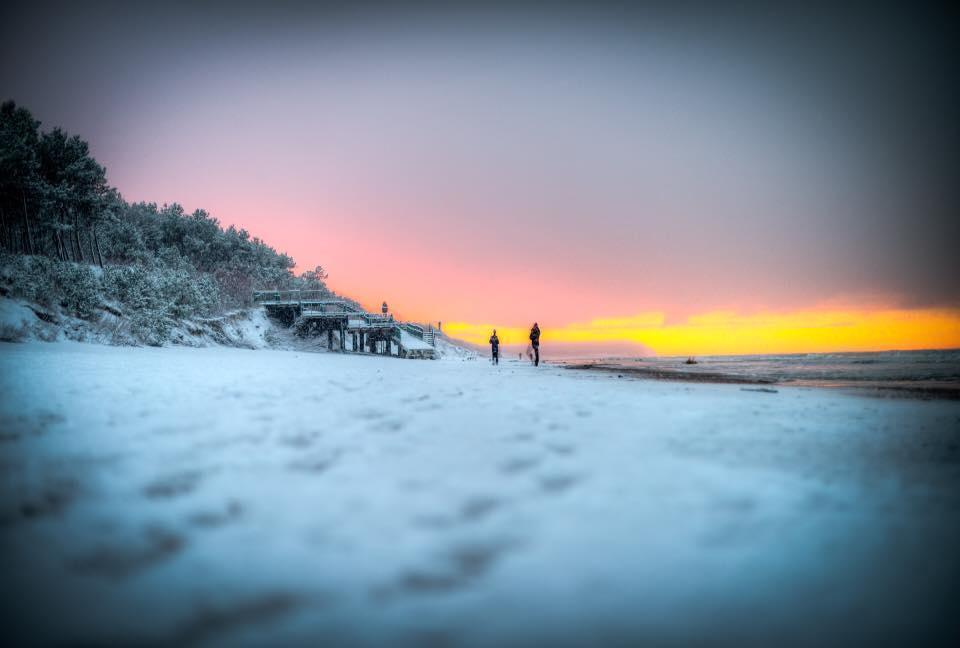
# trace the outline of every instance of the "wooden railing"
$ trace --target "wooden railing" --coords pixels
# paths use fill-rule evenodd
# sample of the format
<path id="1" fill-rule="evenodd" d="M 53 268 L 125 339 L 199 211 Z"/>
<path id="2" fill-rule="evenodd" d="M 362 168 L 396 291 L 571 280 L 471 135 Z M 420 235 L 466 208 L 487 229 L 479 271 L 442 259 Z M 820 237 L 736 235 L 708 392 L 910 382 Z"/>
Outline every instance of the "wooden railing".
<path id="1" fill-rule="evenodd" d="M 432 326 L 426 327 L 426 328 L 420 325 L 411 323 L 403 323 L 399 325 L 409 333 L 429 344 L 434 347 L 435 343 L 435 331 Z"/>
<path id="2" fill-rule="evenodd" d="M 329 298 L 329 294 L 318 290 L 289 290 L 285 291 L 254 291 L 254 302 L 264 306 L 295 306 L 299 309 L 301 317 L 310 318 L 348 318 L 361 319 L 371 325 L 388 325 L 394 322 L 393 314 L 369 313 L 349 302 L 342 300 Z"/>
<path id="3" fill-rule="evenodd" d="M 303 303 L 316 304 L 341 305 L 347 310 L 361 311 L 356 307 L 343 300 L 331 299 L 327 291 L 317 290 L 288 290 L 284 291 L 254 291 L 253 296 L 255 303 L 277 305 L 302 305 Z"/>
<path id="4" fill-rule="evenodd" d="M 412 335 L 420 339 L 424 339 L 424 330 L 422 326 L 416 324 L 410 323 L 402 323 L 401 326 L 402 328 Z"/>

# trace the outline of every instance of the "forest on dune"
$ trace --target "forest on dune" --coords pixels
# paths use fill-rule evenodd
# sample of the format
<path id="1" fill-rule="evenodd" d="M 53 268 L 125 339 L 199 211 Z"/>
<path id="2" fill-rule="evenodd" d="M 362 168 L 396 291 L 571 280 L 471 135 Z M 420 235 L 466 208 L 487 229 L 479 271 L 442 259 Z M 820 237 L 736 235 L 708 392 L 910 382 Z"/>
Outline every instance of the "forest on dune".
<path id="1" fill-rule="evenodd" d="M 56 127 L 46 132 L 28 110 L 9 100 L 0 105 L 0 296 L 18 298 L 81 320 L 94 321 L 106 314 L 124 320 L 131 341 L 157 345 L 165 343 L 177 322 L 199 317 L 210 317 L 250 305 L 254 288 L 328 290 L 323 267 L 295 274 L 295 260 L 241 228 L 221 226 L 219 221 L 201 208 L 189 214 L 179 204 L 129 203 L 107 181 L 106 169 L 91 156 L 87 142 Z M 17 331 L 5 331 L 4 338 L 16 339 Z"/>

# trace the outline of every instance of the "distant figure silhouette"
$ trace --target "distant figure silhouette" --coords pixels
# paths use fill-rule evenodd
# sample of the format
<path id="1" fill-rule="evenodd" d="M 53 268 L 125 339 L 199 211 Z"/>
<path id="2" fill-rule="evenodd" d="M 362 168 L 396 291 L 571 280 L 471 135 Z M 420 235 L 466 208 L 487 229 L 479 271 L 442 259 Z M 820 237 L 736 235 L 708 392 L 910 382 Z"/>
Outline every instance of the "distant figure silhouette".
<path id="1" fill-rule="evenodd" d="M 489 341 L 491 345 L 492 357 L 492 363 L 498 365 L 499 361 L 499 339 L 496 333 L 496 329 L 494 329 Z"/>
<path id="2" fill-rule="evenodd" d="M 529 336 L 533 350 L 534 356 L 534 365 L 538 367 L 539 361 L 539 352 L 540 330 L 537 323 L 535 322 L 530 332 L 530 336 Z"/>

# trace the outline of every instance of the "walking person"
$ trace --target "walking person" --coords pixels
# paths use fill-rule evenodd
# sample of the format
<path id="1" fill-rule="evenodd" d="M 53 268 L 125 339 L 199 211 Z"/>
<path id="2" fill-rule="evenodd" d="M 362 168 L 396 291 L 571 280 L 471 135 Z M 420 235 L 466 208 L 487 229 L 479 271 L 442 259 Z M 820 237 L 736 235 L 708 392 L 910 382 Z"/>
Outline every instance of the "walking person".
<path id="1" fill-rule="evenodd" d="M 529 338 L 533 349 L 534 357 L 534 365 L 538 367 L 539 361 L 539 352 L 540 330 L 537 323 L 535 322 L 530 332 Z"/>
<path id="2" fill-rule="evenodd" d="M 492 359 L 492 364 L 499 365 L 499 339 L 496 333 L 496 329 L 494 329 L 489 341 L 491 345 Z"/>

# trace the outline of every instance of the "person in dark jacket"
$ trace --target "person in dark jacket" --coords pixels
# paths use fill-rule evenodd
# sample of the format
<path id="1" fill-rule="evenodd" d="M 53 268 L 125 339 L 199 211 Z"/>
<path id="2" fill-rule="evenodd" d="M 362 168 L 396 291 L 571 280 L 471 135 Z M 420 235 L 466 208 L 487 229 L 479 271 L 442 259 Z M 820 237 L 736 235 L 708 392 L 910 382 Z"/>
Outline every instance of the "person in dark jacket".
<path id="1" fill-rule="evenodd" d="M 538 367 L 539 361 L 539 352 L 540 330 L 537 323 L 535 322 L 530 332 L 530 336 L 529 336 L 533 350 L 534 356 L 534 365 Z"/>
<path id="2" fill-rule="evenodd" d="M 498 365 L 499 361 L 499 339 L 496 333 L 496 330 L 494 329 L 489 341 L 491 345 L 492 357 L 492 363 Z"/>

